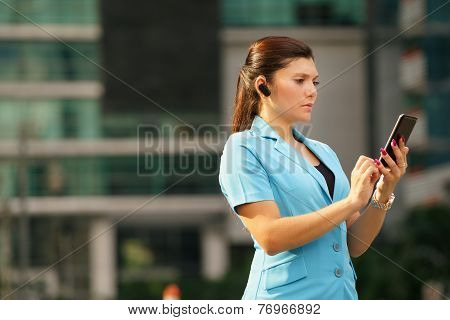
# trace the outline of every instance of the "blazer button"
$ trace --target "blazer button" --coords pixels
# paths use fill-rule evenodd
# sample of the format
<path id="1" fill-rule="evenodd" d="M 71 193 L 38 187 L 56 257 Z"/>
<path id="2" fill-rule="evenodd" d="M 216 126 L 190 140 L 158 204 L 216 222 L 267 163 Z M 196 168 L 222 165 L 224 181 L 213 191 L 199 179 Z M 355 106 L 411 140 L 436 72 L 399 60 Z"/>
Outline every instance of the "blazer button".
<path id="1" fill-rule="evenodd" d="M 343 275 L 341 274 L 343 274 L 341 269 L 340 268 L 336 268 L 335 271 L 335 276 L 339 278 Z"/>
<path id="2" fill-rule="evenodd" d="M 340 247 L 339 243 L 335 242 L 333 245 L 334 252 L 335 251 L 337 252 L 340 251 Z"/>

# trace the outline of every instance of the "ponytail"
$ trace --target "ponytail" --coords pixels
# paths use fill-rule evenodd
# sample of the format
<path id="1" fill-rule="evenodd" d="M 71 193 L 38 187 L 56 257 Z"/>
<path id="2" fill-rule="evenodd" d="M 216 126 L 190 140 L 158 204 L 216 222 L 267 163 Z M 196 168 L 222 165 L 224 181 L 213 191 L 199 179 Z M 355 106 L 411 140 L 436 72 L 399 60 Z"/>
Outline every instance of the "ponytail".
<path id="1" fill-rule="evenodd" d="M 257 93 L 252 84 L 248 82 L 241 68 L 237 83 L 237 88 L 234 106 L 234 111 L 232 123 L 232 133 L 243 131 L 250 128 L 253 121 L 255 117 L 259 112 L 259 98 Z"/>

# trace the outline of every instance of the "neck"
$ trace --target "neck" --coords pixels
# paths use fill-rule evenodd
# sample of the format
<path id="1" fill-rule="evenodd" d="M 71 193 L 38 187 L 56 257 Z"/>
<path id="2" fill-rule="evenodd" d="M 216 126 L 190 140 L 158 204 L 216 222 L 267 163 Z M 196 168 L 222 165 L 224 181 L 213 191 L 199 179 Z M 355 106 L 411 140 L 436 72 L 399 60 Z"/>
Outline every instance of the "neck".
<path id="1" fill-rule="evenodd" d="M 296 139 L 293 137 L 292 130 L 292 124 L 290 123 L 285 119 L 284 118 L 277 115 L 270 115 L 264 112 L 261 112 L 260 117 L 266 121 L 285 141 L 290 143 L 294 141 Z"/>

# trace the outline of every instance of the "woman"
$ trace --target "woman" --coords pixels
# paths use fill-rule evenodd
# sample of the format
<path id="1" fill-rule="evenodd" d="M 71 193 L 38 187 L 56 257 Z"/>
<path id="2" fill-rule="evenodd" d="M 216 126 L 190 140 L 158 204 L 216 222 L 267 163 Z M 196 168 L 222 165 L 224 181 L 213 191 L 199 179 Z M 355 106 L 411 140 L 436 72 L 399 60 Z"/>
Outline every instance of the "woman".
<path id="1" fill-rule="evenodd" d="M 232 209 L 238 216 L 249 231 L 254 241 L 255 253 L 243 299 L 358 299 L 355 287 L 356 275 L 350 257 L 358 257 L 366 251 L 380 230 L 387 211 L 392 204 L 394 189 L 400 178 L 405 174 L 408 149 L 402 138 L 400 142 L 392 141 L 397 163 L 382 149 L 380 153 L 390 167 L 385 167 L 379 161 L 360 155 L 352 172 L 350 184 L 344 173 L 335 152 L 326 144 L 306 137 L 293 127 L 297 122 L 309 123 L 317 95 L 318 75 L 311 49 L 301 41 L 285 37 L 267 37 L 253 43 L 239 75 L 233 120 L 233 133 L 227 141 L 221 159 L 219 180 L 223 192 Z M 370 204 L 363 213 L 359 212 L 370 200 Z"/>

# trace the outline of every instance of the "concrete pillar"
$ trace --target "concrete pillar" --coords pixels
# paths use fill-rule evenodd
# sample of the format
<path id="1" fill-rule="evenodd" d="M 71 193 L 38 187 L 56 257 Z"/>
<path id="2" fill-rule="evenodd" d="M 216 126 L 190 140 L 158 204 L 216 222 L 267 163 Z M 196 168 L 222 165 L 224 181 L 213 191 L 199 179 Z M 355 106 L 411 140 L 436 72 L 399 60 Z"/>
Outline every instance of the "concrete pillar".
<path id="1" fill-rule="evenodd" d="M 92 299 L 112 299 L 116 298 L 117 291 L 116 276 L 117 271 L 116 260 L 116 254 L 117 250 L 116 245 L 116 231 L 115 227 L 111 227 L 112 221 L 107 218 L 96 218 L 90 223 L 89 234 L 89 239 L 93 239 L 90 244 L 89 250 L 90 288 L 90 294 Z"/>
<path id="2" fill-rule="evenodd" d="M 217 280 L 223 277 L 228 270 L 229 260 L 229 248 L 226 236 L 226 229 L 223 225 L 219 226 L 213 225 L 207 225 L 209 226 L 204 226 L 201 232 L 201 259 L 202 273 L 203 277 L 209 280 Z"/>

